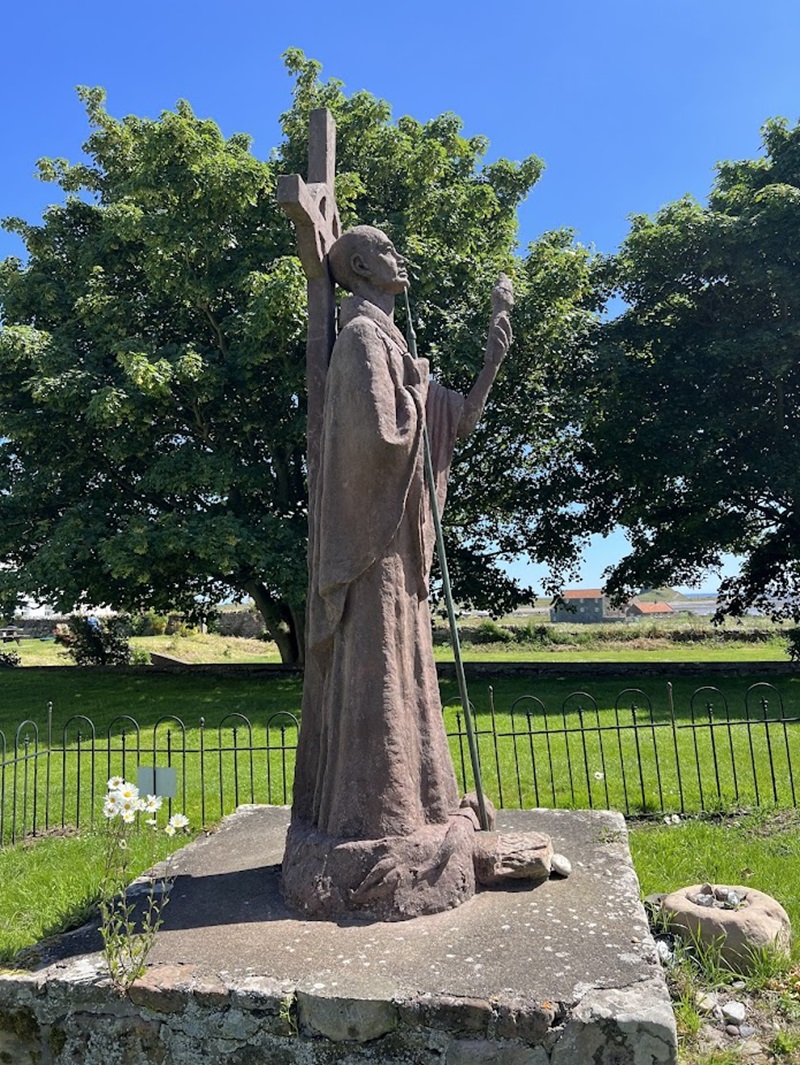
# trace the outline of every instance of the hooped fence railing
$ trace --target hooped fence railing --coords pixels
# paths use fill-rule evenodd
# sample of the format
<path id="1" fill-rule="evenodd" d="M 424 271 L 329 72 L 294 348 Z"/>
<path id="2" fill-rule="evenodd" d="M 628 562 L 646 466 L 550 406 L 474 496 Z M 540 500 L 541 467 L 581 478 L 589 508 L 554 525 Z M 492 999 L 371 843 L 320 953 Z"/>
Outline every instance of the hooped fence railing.
<path id="1" fill-rule="evenodd" d="M 631 816 L 686 814 L 769 805 L 797 808 L 800 788 L 800 717 L 787 713 L 780 692 L 767 682 L 750 685 L 733 708 L 718 687 L 699 687 L 682 707 L 675 708 L 670 684 L 666 706 L 657 709 L 645 691 L 628 687 L 603 706 L 587 691 L 573 691 L 554 709 L 532 694 L 517 698 L 507 710 L 498 710 L 490 688 L 487 710 L 474 715 L 484 790 L 499 807 L 612 808 Z M 173 715 L 163 716 L 145 726 L 129 715 L 119 715 L 99 730 L 87 715 L 74 715 L 56 730 L 52 703 L 40 721 L 29 717 L 7 735 L 0 729 L 0 846 L 43 834 L 67 833 L 93 826 L 102 817 L 100 800 L 112 774 L 135 779 L 138 768 L 170 767 L 176 771 L 177 793 L 167 801 L 169 813 L 186 812 L 195 827 L 208 827 L 243 803 L 289 804 L 299 720 L 283 710 L 258 722 L 240 713 L 228 713 L 211 726 L 201 717 L 194 726 Z M 457 775 L 463 792 L 473 789 L 466 730 L 460 709 L 446 706 L 445 720 Z"/>

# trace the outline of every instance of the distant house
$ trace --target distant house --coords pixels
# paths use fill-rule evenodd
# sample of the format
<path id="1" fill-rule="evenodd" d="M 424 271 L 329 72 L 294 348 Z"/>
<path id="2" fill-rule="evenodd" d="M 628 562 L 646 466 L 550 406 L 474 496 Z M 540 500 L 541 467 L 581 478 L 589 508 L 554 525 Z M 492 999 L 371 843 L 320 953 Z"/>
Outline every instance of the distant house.
<path id="1" fill-rule="evenodd" d="M 606 619 L 608 607 L 607 600 L 600 589 L 568 589 L 563 594 L 559 602 L 554 602 L 550 609 L 550 623 L 566 622 L 571 623 L 594 623 L 601 622 Z"/>
<path id="2" fill-rule="evenodd" d="M 626 607 L 626 612 L 628 616 L 637 618 L 642 617 L 647 618 L 664 617 L 673 614 L 673 610 L 670 604 L 665 602 L 639 602 L 633 601 Z"/>

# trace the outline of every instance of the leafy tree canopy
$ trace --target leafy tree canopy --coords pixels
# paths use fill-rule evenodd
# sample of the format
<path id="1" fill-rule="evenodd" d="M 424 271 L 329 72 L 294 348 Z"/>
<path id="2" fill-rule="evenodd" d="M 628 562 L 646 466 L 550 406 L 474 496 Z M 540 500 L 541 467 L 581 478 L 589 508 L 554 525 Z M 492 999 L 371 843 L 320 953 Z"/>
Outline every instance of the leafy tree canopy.
<path id="1" fill-rule="evenodd" d="M 0 590 L 7 600 L 29 594 L 67 610 L 82 602 L 125 609 L 182 607 L 195 612 L 227 595 L 253 597 L 286 661 L 301 661 L 305 580 L 304 380 L 305 286 L 290 225 L 274 200 L 278 173 L 305 172 L 308 116 L 312 107 L 330 107 L 338 126 L 337 195 L 345 226 L 359 222 L 383 226 L 417 266 L 414 300 L 420 346 L 447 384 L 466 389 L 480 364 L 492 285 L 500 268 L 516 276 L 515 346 L 483 424 L 461 453 L 453 473 L 449 540 L 458 597 L 500 611 L 528 594 L 503 575 L 497 561 L 527 550 L 537 558 L 564 548 L 536 531 L 536 501 L 566 394 L 542 388 L 548 369 L 559 368 L 590 328 L 597 302 L 589 257 L 566 232 L 547 234 L 521 260 L 515 256 L 516 210 L 543 169 L 539 160 L 485 162 L 486 140 L 464 137 L 458 117 L 448 113 L 423 124 L 407 116 L 393 122 L 388 105 L 363 91 L 347 97 L 338 81 L 321 82 L 319 65 L 292 49 L 284 58 L 295 83 L 293 105 L 283 117 L 284 142 L 267 162 L 254 158 L 243 133 L 226 139 L 212 121 L 197 118 L 185 101 L 155 119 L 110 116 L 102 89 L 79 89 L 91 127 L 83 163 L 42 159 L 38 173 L 67 194 L 37 225 L 10 218 L 4 224 L 21 235 L 29 252 L 26 264 L 12 258 L 0 265 L 0 561 Z"/>
<path id="2" fill-rule="evenodd" d="M 606 532 L 619 523 L 629 531 L 633 550 L 610 572 L 607 589 L 620 599 L 641 586 L 696 582 L 729 551 L 745 558 L 741 575 L 722 584 L 720 614 L 741 615 L 750 605 L 771 609 L 774 597 L 787 604 L 776 613 L 800 617 L 800 271 L 800 128 L 778 119 L 763 127 L 764 155 L 756 160 L 721 163 L 706 207 L 687 197 L 664 207 L 654 217 L 636 216 L 620 252 L 605 264 L 606 281 L 630 305 L 621 316 L 602 325 L 564 386 L 576 396 L 576 421 L 581 425 L 571 467 L 558 470 L 548 520 L 557 523 L 564 514 L 578 533 Z"/>

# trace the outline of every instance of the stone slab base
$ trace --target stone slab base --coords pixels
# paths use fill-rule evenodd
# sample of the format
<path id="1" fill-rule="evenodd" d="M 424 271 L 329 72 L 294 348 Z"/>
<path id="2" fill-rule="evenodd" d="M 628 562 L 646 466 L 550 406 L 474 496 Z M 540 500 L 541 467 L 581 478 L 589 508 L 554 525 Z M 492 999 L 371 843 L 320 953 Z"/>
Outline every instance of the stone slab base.
<path id="1" fill-rule="evenodd" d="M 146 976 L 123 998 L 115 994 L 102 973 L 96 929 L 87 928 L 41 947 L 39 969 L 0 975 L 0 1062 L 99 1065 L 112 1060 L 131 1065 L 193 1065 L 202 1060 L 232 1065 L 353 1065 L 370 1062 L 428 1065 L 675 1065 L 677 1057 L 674 1019 L 630 861 L 623 818 L 606 812 L 500 811 L 498 830 L 546 832 L 574 866 L 569 879 L 480 892 L 458 909 L 397 924 L 302 921 L 286 909 L 281 895 L 279 871 L 289 813 L 282 808 L 246 807 L 224 821 L 218 832 L 194 842 L 177 855 L 178 875 Z"/>

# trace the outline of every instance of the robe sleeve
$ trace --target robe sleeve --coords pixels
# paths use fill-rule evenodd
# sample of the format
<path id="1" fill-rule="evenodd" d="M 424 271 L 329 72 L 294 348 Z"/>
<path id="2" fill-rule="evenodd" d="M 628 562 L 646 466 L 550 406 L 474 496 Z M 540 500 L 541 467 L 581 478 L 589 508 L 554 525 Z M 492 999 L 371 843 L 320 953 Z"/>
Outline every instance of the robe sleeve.
<path id="1" fill-rule="evenodd" d="M 440 514 L 444 511 L 449 474 L 460 420 L 465 400 L 463 395 L 431 381 L 429 385 L 426 404 L 426 416 L 436 491 Z M 426 591 L 435 545 L 435 533 L 430 505 L 426 505 L 424 512 L 422 538 Z"/>
<path id="2" fill-rule="evenodd" d="M 319 593 L 338 614 L 348 585 L 368 568 L 392 540 L 403 517 L 410 486 L 421 471 L 421 439 L 427 384 L 427 366 L 417 367 L 408 355 L 396 350 L 368 318 L 357 318 L 347 325 L 337 339 L 327 377 L 323 424 L 321 468 L 322 483 L 317 518 L 319 545 Z"/>

